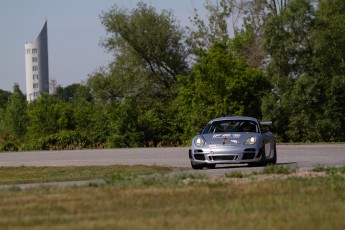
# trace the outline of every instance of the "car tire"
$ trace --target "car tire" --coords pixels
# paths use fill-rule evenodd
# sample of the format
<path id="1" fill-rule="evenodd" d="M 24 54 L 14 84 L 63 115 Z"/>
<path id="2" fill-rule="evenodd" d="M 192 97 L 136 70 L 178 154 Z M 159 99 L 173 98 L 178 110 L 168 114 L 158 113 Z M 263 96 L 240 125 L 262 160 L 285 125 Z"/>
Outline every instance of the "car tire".
<path id="1" fill-rule="evenodd" d="M 258 166 L 266 166 L 267 164 L 266 155 L 265 151 L 265 147 L 263 147 L 262 150 L 261 156 L 259 162 L 258 161 Z"/>
<path id="2" fill-rule="evenodd" d="M 191 162 L 191 167 L 196 170 L 201 170 L 205 167 L 204 166 L 203 164 L 197 164 L 192 161 Z"/>
<path id="3" fill-rule="evenodd" d="M 274 164 L 274 166 L 277 162 L 277 157 L 276 144 L 274 146 L 274 153 L 273 157 L 269 162 L 269 164 Z"/>
<path id="4" fill-rule="evenodd" d="M 249 166 L 252 167 L 266 166 L 267 164 L 267 162 L 265 156 L 265 150 L 263 146 L 260 150 L 260 158 L 258 162 L 248 163 Z"/>

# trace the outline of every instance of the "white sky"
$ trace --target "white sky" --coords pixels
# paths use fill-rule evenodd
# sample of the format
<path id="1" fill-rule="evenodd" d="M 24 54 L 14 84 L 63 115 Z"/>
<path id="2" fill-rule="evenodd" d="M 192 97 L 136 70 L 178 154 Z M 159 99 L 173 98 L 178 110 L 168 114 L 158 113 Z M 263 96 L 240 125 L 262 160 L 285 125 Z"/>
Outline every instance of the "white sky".
<path id="1" fill-rule="evenodd" d="M 48 23 L 48 37 L 49 71 L 50 79 L 55 79 L 57 83 L 65 87 L 74 83 L 80 83 L 88 78 L 88 75 L 94 73 L 100 66 L 106 66 L 113 58 L 111 54 L 106 53 L 105 49 L 99 45 L 100 40 L 106 37 L 105 29 L 102 25 L 99 16 L 103 11 L 107 11 L 115 4 L 122 8 L 126 8 L 131 9 L 136 7 L 138 0 L 0 0 L 0 89 L 12 92 L 14 83 L 18 83 L 23 93 L 26 93 L 25 84 L 25 69 L 24 46 L 25 42 L 34 42 L 47 19 Z M 203 5 L 206 0 L 150 0 L 145 2 L 154 6 L 158 10 L 165 9 L 172 10 L 177 19 L 183 27 L 190 24 L 189 17 L 193 16 L 193 9 L 196 8 L 201 12 L 205 12 Z"/>

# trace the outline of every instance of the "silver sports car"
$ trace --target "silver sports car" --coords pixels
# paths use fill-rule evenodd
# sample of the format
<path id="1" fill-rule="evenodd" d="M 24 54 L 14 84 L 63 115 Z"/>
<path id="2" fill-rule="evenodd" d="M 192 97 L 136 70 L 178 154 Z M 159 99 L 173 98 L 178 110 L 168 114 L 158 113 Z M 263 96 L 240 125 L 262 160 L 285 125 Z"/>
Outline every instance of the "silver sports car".
<path id="1" fill-rule="evenodd" d="M 192 169 L 215 168 L 216 164 L 222 164 L 247 163 L 251 166 L 257 166 L 269 164 L 276 164 L 277 158 L 276 143 L 273 134 L 262 127 L 264 125 L 272 124 L 272 121 L 265 122 L 261 122 L 255 118 L 240 116 L 234 116 L 232 117 L 225 117 L 213 119 L 209 121 L 205 128 L 201 131 L 193 138 L 191 148 L 189 151 L 189 156 L 191 163 Z"/>

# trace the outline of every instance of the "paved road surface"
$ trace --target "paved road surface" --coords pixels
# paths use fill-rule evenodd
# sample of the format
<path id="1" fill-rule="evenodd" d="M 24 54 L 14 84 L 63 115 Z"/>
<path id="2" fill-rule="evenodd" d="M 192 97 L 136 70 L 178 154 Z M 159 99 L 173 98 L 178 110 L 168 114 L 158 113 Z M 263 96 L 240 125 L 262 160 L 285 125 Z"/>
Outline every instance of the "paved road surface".
<path id="1" fill-rule="evenodd" d="M 164 166 L 181 167 L 187 171 L 196 172 L 191 169 L 188 157 L 188 148 L 135 148 L 133 149 L 115 149 L 93 150 L 57 151 L 14 152 L 6 153 L 0 153 L 0 166 L 79 166 L 102 165 L 114 165 L 118 164 L 131 165 L 160 165 Z M 278 159 L 278 164 L 297 165 L 300 170 L 305 170 L 319 165 L 326 166 L 340 166 L 345 165 L 345 144 L 317 144 L 313 145 L 277 145 Z M 261 169 L 259 168 L 251 168 L 244 165 L 217 165 L 217 168 L 213 170 L 202 170 L 206 173 L 211 176 L 223 175 L 231 170 L 242 171 L 252 171 Z"/>

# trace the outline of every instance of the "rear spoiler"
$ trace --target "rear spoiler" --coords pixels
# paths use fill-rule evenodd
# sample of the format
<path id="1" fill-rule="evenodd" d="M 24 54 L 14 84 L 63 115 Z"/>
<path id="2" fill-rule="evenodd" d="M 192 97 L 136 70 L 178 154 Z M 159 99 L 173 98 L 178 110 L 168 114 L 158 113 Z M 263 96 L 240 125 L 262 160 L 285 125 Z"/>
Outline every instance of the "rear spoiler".
<path id="1" fill-rule="evenodd" d="M 260 124 L 263 125 L 272 125 L 272 121 L 261 121 Z"/>

